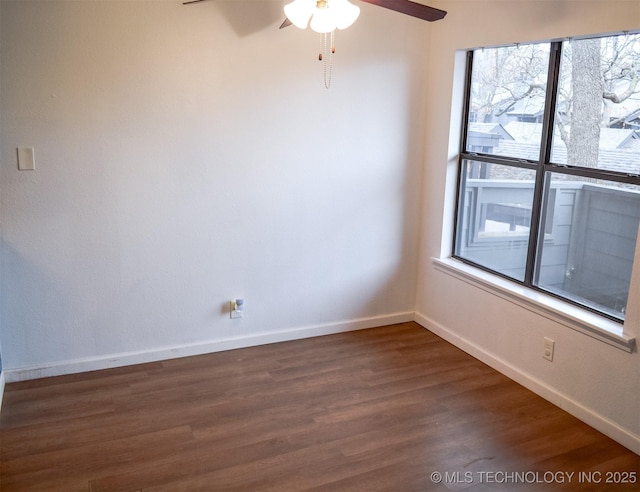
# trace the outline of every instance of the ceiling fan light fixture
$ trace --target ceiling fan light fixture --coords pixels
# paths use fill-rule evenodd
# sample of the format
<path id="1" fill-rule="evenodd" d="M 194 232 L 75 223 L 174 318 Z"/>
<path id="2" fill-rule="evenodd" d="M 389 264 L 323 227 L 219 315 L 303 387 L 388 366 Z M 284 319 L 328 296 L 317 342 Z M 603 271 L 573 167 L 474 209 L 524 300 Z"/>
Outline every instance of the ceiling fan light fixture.
<path id="1" fill-rule="evenodd" d="M 360 12 L 360 8 L 346 0 L 296 0 L 284 6 L 284 11 L 286 16 L 292 24 L 301 29 L 306 29 L 310 22 L 311 29 L 319 33 L 328 33 L 338 29 L 345 29 L 352 25 L 359 16 Z"/>
<path id="2" fill-rule="evenodd" d="M 328 33 L 334 31 L 337 27 L 337 20 L 331 8 L 327 6 L 318 6 L 315 8 L 310 24 L 312 30 L 318 33 Z M 320 2 L 317 3 L 320 5 Z"/>
<path id="3" fill-rule="evenodd" d="M 294 1 L 284 6 L 284 11 L 286 16 L 292 24 L 301 29 L 306 29 L 309 22 L 316 9 L 316 0 L 294 0 Z"/>
<path id="4" fill-rule="evenodd" d="M 358 19 L 360 12 L 360 8 L 346 0 L 332 0 L 331 7 L 334 12 L 336 20 L 336 27 L 341 30 L 349 27 Z"/>

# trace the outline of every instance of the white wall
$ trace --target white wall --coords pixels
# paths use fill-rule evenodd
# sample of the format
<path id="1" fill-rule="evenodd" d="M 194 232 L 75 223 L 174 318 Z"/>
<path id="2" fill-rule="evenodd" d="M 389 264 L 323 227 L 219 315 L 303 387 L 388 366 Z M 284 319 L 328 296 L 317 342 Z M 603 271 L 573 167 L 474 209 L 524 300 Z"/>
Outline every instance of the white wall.
<path id="1" fill-rule="evenodd" d="M 640 2 L 441 0 L 437 5 L 450 11 L 445 21 L 431 25 L 362 3 L 362 19 L 339 36 L 331 91 L 323 88 L 321 64 L 317 63 L 318 36 L 291 28 L 278 32 L 282 1 L 218 1 L 183 8 L 180 1 L 132 2 L 1 1 L 0 130 L 2 240 L 0 294 L 0 326 L 5 372 L 12 380 L 127 363 L 410 319 L 415 308 L 422 323 L 554 400 L 638 451 L 640 359 L 573 331 L 434 270 L 429 258 L 440 255 L 449 240 L 455 184 L 455 155 L 448 149 L 455 52 L 463 48 L 637 28 L 640 24 Z M 635 271 L 626 330 L 640 336 L 640 273 Z M 34 145 L 37 171 L 17 172 L 15 148 Z M 246 297 L 246 318 L 228 320 L 226 301 L 235 296 Z M 556 357 L 553 365 L 539 357 L 543 335 L 556 339 Z"/>
<path id="2" fill-rule="evenodd" d="M 4 390 L 4 374 L 2 370 L 2 352 L 1 336 L 2 331 L 1 328 L 2 318 L 0 314 L 0 406 L 1 408 L 3 394 Z M 2 236 L 2 221 L 0 221 L 0 239 Z M 0 262 L 0 279 L 2 278 L 1 261 Z M 0 34 L 1 32 L 1 9 L 0 10 Z M 2 203 L 1 196 L 1 185 L 0 188 L 0 204 Z M 1 113 L 2 109 L 0 103 L 0 122 L 1 120 Z M 0 125 L 0 136 L 2 133 L 2 129 Z M 1 96 L 1 89 L 0 91 L 0 98 Z M 1 303 L 0 308 L 1 310 Z M 1 39 L 1 33 L 0 36 Z"/>
<path id="3" fill-rule="evenodd" d="M 453 77 L 456 51 L 470 48 L 636 29 L 640 26 L 640 1 L 507 1 L 459 0 L 442 2 L 441 6 L 449 11 L 447 22 L 434 25 L 431 35 L 427 99 L 428 113 L 426 121 L 429 145 L 426 152 L 421 253 L 417 300 L 418 317 L 424 325 L 496 367 L 640 453 L 640 357 L 637 352 L 630 354 L 589 337 L 434 269 L 431 258 L 449 255 L 455 193 L 457 136 L 459 129 L 459 98 L 462 87 L 461 80 Z M 640 334 L 640 268 L 636 268 L 632 283 L 625 332 L 637 338 Z M 551 363 L 541 358 L 544 336 L 556 340 L 555 361 Z M 451 131 L 449 117 L 452 105 L 457 108 L 451 119 Z M 466 26 L 462 30 L 451 26 Z M 635 263 L 640 266 L 640 254 Z"/>
<path id="4" fill-rule="evenodd" d="M 423 66 L 428 24 L 365 4 L 358 24 L 338 35 L 331 90 L 324 89 L 322 64 L 318 62 L 319 35 L 293 27 L 280 31 L 283 1 L 214 1 L 185 7 L 176 1 L 1 1 L 2 197 L 1 320 L 4 363 L 8 381 L 368 326 L 412 318 L 415 300 L 423 126 Z M 16 147 L 34 146 L 37 170 L 17 172 Z M 228 301 L 236 296 L 246 298 L 245 319 L 229 320 Z"/>

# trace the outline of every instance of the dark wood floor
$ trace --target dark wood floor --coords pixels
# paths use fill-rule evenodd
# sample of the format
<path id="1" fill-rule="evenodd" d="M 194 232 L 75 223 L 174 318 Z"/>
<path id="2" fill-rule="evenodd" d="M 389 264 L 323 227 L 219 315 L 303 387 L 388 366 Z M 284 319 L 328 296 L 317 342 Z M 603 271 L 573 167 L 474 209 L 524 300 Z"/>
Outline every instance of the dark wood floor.
<path id="1" fill-rule="evenodd" d="M 412 322 L 387 327 L 103 371 L 10 384 L 6 387 L 1 416 L 1 491 L 106 491 L 327 490 L 397 491 L 496 490 L 636 490 L 638 485 L 607 484 L 605 480 L 640 479 L 640 457 Z"/>

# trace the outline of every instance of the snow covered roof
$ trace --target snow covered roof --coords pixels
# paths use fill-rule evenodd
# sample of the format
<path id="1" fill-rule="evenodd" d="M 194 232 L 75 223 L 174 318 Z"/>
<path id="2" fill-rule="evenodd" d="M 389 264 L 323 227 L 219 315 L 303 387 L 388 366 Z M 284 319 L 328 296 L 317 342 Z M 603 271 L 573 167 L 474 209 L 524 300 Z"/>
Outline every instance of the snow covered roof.
<path id="1" fill-rule="evenodd" d="M 634 139 L 640 138 L 640 132 L 634 129 L 600 128 L 600 149 L 622 149 L 633 144 Z M 538 123 L 530 123 L 513 121 L 506 124 L 504 128 L 513 138 L 516 141 L 524 143 L 531 143 L 540 144 L 542 129 L 542 124 Z M 560 135 L 556 135 L 558 139 Z"/>
<path id="2" fill-rule="evenodd" d="M 599 168 L 611 170 L 633 175 L 640 174 L 640 152 L 636 149 L 601 149 L 599 153 L 598 166 Z M 525 143 L 514 141 L 500 140 L 499 145 L 494 148 L 494 154 L 521 159 L 536 160 L 539 158 L 539 145 L 532 143 Z M 554 162 L 559 163 L 567 163 L 567 154 L 565 144 L 563 144 L 553 146 L 552 153 Z"/>

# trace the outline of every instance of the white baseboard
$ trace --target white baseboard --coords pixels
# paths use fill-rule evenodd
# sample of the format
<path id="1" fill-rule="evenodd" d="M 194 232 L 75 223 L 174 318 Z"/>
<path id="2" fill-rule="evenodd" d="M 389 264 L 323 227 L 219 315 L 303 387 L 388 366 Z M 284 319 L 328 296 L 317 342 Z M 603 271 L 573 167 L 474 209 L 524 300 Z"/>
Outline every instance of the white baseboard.
<path id="1" fill-rule="evenodd" d="M 69 360 L 43 366 L 36 366 L 10 369 L 6 367 L 2 374 L 8 383 L 48 377 L 92 371 L 203 354 L 293 340 L 370 328 L 411 321 L 414 319 L 414 311 L 393 314 L 352 320 L 271 332 L 241 337 L 209 341 L 200 343 L 154 349 L 145 351 L 131 352 L 81 359 Z"/>
<path id="2" fill-rule="evenodd" d="M 105 369 L 203 354 L 293 340 L 370 328 L 411 321 L 415 321 L 420 325 L 466 352 L 608 436 L 637 454 L 640 454 L 640 437 L 563 394 L 515 366 L 486 351 L 481 347 L 453 332 L 420 313 L 403 312 L 394 314 L 271 332 L 254 335 L 144 351 L 123 353 L 91 358 L 71 360 L 49 365 L 9 369 L 5 368 L 0 375 L 0 410 L 5 383 Z"/>
<path id="3" fill-rule="evenodd" d="M 542 381 L 523 371 L 519 368 L 505 361 L 472 342 L 458 335 L 424 315 L 416 312 L 414 320 L 420 325 L 508 377 L 574 416 L 637 454 L 640 454 L 640 437 L 578 402 L 559 392 Z"/>

